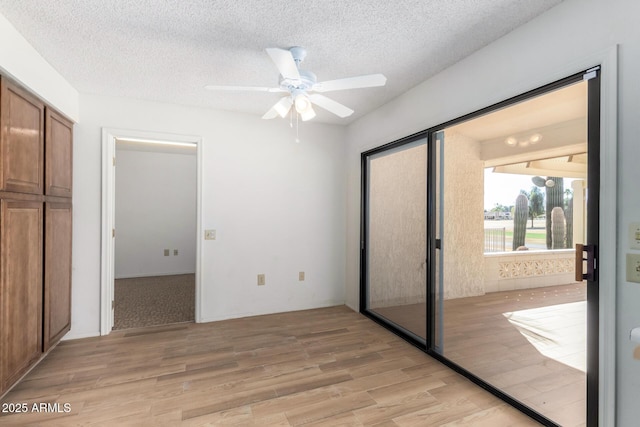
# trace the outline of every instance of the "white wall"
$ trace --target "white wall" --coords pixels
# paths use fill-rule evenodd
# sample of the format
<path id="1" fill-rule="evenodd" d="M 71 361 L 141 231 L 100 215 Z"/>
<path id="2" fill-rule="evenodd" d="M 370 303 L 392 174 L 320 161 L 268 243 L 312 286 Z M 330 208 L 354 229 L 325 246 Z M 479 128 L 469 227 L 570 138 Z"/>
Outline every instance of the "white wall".
<path id="1" fill-rule="evenodd" d="M 619 44 L 618 66 L 617 205 L 609 208 L 617 211 L 617 282 L 601 281 L 601 292 L 608 292 L 614 286 L 617 293 L 617 313 L 600 313 L 610 324 L 612 316 L 616 316 L 617 366 L 616 384 L 617 426 L 636 426 L 640 416 L 640 361 L 633 360 L 633 347 L 628 338 L 630 328 L 640 325 L 640 286 L 624 281 L 624 253 L 629 252 L 627 241 L 627 227 L 631 221 L 640 221 L 640 194 L 637 190 L 640 174 L 636 159 L 640 158 L 640 145 L 637 141 L 640 134 L 640 85 L 637 80 L 640 67 L 640 26 L 636 23 L 640 12 L 640 3 L 635 0 L 567 0 L 559 5 L 349 126 L 348 136 L 347 277 L 347 303 L 353 307 L 358 307 L 360 152 L 461 116 L 570 74 L 571 70 L 578 72 L 588 58 L 605 55 L 615 44 Z M 611 98 L 610 88 L 605 85 L 603 96 Z"/>
<path id="2" fill-rule="evenodd" d="M 13 78 L 36 94 L 48 104 L 75 121 L 79 120 L 79 96 L 77 91 L 37 52 L 0 12 L 0 74 Z"/>
<path id="3" fill-rule="evenodd" d="M 345 135 L 342 127 L 309 123 L 300 124 L 301 144 L 294 143 L 295 134 L 286 120 L 263 121 L 257 116 L 118 98 L 81 94 L 82 121 L 74 127 L 74 262 L 72 328 L 68 337 L 97 335 L 99 331 L 100 296 L 101 154 L 101 127 L 139 130 L 171 134 L 202 136 L 202 229 L 217 229 L 217 240 L 202 242 L 201 301 L 202 320 L 207 321 L 340 304 L 344 303 L 345 247 Z M 257 287 L 258 273 L 266 273 L 266 286 Z M 298 282 L 298 271 L 306 272 L 306 281 Z"/>
<path id="4" fill-rule="evenodd" d="M 117 148 L 123 144 L 117 144 L 116 152 L 115 219 L 116 234 L 115 247 L 115 279 L 161 275 L 194 273 L 196 266 L 196 153 L 177 153 L 158 151 L 138 151 Z M 164 255 L 164 249 L 169 249 L 169 256 Z M 174 255 L 174 249 L 178 249 L 178 256 Z"/>

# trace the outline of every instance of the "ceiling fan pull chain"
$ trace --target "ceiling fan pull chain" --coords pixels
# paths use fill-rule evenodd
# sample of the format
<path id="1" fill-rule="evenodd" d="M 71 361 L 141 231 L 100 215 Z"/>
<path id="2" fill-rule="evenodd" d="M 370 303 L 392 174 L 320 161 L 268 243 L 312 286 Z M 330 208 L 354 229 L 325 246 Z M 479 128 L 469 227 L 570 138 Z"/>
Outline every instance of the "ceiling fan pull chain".
<path id="1" fill-rule="evenodd" d="M 293 128 L 293 109 L 292 107 L 289 111 L 290 121 L 290 128 Z"/>

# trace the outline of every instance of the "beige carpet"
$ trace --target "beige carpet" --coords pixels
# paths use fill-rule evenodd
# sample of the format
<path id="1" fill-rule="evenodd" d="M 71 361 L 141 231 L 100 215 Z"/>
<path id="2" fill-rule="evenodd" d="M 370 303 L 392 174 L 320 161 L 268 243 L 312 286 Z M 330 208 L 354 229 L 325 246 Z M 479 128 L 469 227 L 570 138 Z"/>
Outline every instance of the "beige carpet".
<path id="1" fill-rule="evenodd" d="M 160 276 L 124 279 L 115 280 L 114 330 L 134 328 L 183 322 L 194 321 L 195 303 L 195 274 L 186 274 L 184 275 Z"/>

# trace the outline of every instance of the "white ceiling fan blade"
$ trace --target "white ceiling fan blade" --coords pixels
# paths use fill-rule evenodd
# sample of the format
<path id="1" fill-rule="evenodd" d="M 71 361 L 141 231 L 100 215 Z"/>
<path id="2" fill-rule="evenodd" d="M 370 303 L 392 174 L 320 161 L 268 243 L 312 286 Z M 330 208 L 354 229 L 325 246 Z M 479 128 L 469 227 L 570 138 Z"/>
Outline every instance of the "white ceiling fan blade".
<path id="1" fill-rule="evenodd" d="M 274 62 L 280 73 L 285 79 L 300 80 L 300 76 L 298 68 L 290 51 L 278 48 L 265 48 L 266 51 Z"/>
<path id="2" fill-rule="evenodd" d="M 279 116 L 284 118 L 289 111 L 293 103 L 291 97 L 285 97 L 280 99 L 276 104 L 263 115 L 262 119 L 272 119 Z"/>
<path id="3" fill-rule="evenodd" d="M 318 92 L 323 92 L 340 90 L 362 88 L 384 86 L 386 83 L 386 77 L 381 74 L 373 74 L 369 75 L 365 75 L 322 82 L 316 83 L 311 90 Z"/>
<path id="4" fill-rule="evenodd" d="M 323 95 L 317 94 L 312 94 L 308 96 L 308 97 L 311 102 L 316 105 L 342 118 L 350 116 L 354 111 L 347 107 Z"/>
<path id="5" fill-rule="evenodd" d="M 253 86 L 232 86 L 208 85 L 203 88 L 208 90 L 217 91 L 242 91 L 265 92 L 284 92 L 284 90 L 280 88 L 261 87 Z"/>

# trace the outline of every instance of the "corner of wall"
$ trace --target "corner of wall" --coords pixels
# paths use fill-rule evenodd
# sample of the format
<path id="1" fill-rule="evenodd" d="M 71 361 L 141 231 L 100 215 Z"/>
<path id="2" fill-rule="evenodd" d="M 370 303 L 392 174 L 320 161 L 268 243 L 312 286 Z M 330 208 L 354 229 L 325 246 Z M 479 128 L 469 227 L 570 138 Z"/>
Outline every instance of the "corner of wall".
<path id="1" fill-rule="evenodd" d="M 0 57 L 0 73 L 12 78 L 44 100 L 53 107 L 73 121 L 78 122 L 80 117 L 79 106 L 79 92 L 41 56 L 4 16 L 0 13 Z"/>

